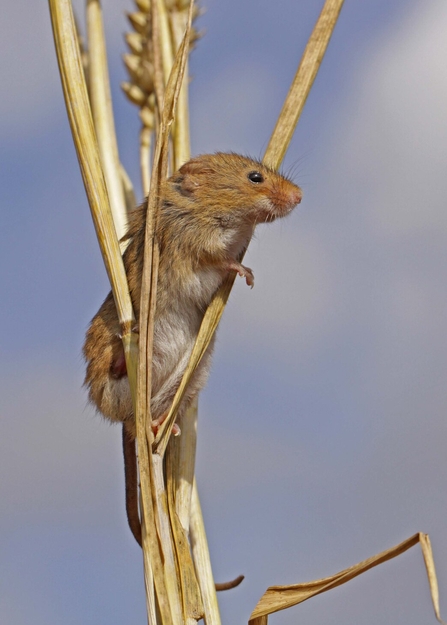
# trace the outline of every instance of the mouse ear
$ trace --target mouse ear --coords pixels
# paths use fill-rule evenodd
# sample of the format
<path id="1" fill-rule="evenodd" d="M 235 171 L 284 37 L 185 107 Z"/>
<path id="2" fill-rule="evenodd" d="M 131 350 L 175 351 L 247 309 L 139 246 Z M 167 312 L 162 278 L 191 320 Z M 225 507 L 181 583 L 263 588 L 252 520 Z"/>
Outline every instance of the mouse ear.
<path id="1" fill-rule="evenodd" d="M 198 188 L 199 184 L 197 180 L 194 176 L 182 175 L 178 175 L 173 179 L 176 189 L 184 196 L 189 197 L 193 195 L 194 191 Z"/>
<path id="2" fill-rule="evenodd" d="M 202 157 L 197 157 L 190 160 L 183 165 L 179 170 L 180 173 L 185 176 L 190 175 L 206 175 L 215 173 L 215 169 L 213 169 L 207 159 L 205 159 Z"/>
<path id="3" fill-rule="evenodd" d="M 196 190 L 200 185 L 204 176 L 215 174 L 215 170 L 210 167 L 204 160 L 199 157 L 186 162 L 179 170 L 178 173 L 173 176 L 173 181 L 181 195 L 189 196 L 193 195 Z"/>

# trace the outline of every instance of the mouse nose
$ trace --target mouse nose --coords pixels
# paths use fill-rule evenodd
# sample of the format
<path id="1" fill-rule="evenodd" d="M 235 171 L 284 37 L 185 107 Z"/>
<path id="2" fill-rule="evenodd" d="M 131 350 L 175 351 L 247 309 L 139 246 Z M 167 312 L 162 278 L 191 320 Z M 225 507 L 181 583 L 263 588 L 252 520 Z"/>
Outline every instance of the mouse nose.
<path id="1" fill-rule="evenodd" d="M 300 203 L 302 199 L 302 193 L 301 189 L 297 187 L 297 188 L 292 191 L 290 196 L 291 202 L 295 205 Z"/>

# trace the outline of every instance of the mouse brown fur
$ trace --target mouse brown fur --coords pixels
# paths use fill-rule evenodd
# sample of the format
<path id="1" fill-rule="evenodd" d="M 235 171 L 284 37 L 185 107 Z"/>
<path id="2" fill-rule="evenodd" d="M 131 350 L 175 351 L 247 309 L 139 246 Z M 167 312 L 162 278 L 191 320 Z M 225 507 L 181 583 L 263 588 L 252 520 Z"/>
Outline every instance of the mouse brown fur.
<path id="1" fill-rule="evenodd" d="M 287 215 L 301 199 L 301 190 L 289 180 L 258 162 L 236 154 L 217 153 L 193 158 L 163 184 L 161 191 L 162 200 L 156 234 L 160 249 L 160 260 L 155 321 L 151 411 L 154 419 L 160 419 L 169 408 L 185 368 L 205 311 L 213 295 L 229 271 L 237 271 L 251 286 L 254 280 L 252 271 L 239 263 L 237 259 L 247 246 L 256 225 Z M 135 436 L 135 428 L 118 319 L 112 294 L 110 292 L 88 328 L 83 351 L 87 364 L 85 383 L 91 401 L 104 416 L 113 421 L 123 421 L 130 435 Z M 135 317 L 138 321 L 147 203 L 131 213 L 126 238 L 130 240 L 124 259 Z M 183 405 L 183 410 L 205 383 L 210 367 L 211 345 L 193 379 Z"/>
<path id="2" fill-rule="evenodd" d="M 258 161 L 232 153 L 217 153 L 192 158 L 162 184 L 160 195 L 160 209 L 156 232 L 160 253 L 153 349 L 151 410 L 153 419 L 159 422 L 168 411 L 185 369 L 205 311 L 217 289 L 229 272 L 238 272 L 251 287 L 254 282 L 253 272 L 238 261 L 246 248 L 257 224 L 269 222 L 287 215 L 301 200 L 301 189 L 291 181 Z M 135 424 L 120 332 L 120 327 L 112 294 L 110 292 L 88 328 L 83 351 L 87 365 L 85 381 L 90 400 L 102 415 L 110 420 L 123 422 L 129 440 L 135 438 Z M 130 215 L 128 232 L 125 237 L 130 241 L 123 257 L 133 306 L 137 322 L 139 317 L 145 228 L 147 206 L 147 201 Z M 182 412 L 203 387 L 208 376 L 213 346 L 212 342 L 193 377 L 181 407 Z"/>

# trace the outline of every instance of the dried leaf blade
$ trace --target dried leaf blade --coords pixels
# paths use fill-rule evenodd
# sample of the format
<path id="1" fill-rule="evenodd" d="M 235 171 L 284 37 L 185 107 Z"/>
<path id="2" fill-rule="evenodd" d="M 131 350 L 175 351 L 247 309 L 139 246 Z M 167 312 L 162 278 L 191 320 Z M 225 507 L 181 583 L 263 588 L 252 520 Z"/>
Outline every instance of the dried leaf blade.
<path id="1" fill-rule="evenodd" d="M 270 586 L 263 595 L 250 616 L 249 625 L 258 625 L 262 623 L 262 619 L 273 613 L 299 604 L 314 596 L 328 591 L 347 582 L 374 567 L 379 565 L 400 555 L 420 542 L 426 566 L 432 600 L 436 617 L 441 624 L 445 625 L 440 617 L 439 606 L 439 600 L 437 590 L 437 581 L 432 552 L 428 535 L 419 533 L 393 547 L 346 569 L 339 572 L 332 576 L 304 583 L 282 586 Z"/>
<path id="2" fill-rule="evenodd" d="M 284 157 L 320 66 L 342 7 L 344 0 L 326 0 L 322 10 L 304 51 L 302 58 L 278 119 L 265 153 L 263 161 L 269 166 L 275 169 L 279 167 Z"/>
<path id="3" fill-rule="evenodd" d="M 312 34 L 301 61 L 295 78 L 285 102 L 283 108 L 263 159 L 265 163 L 274 168 L 278 168 L 286 152 L 298 121 L 300 113 L 304 105 L 311 88 L 342 6 L 344 0 L 327 0 Z M 165 422 L 159 431 L 154 443 L 154 447 L 159 454 L 163 455 L 167 444 L 165 431 L 171 428 L 188 385 L 200 361 L 207 349 L 218 326 L 230 293 L 236 277 L 231 274 L 223 283 L 214 296 L 205 314 L 194 346 L 189 361 Z"/>

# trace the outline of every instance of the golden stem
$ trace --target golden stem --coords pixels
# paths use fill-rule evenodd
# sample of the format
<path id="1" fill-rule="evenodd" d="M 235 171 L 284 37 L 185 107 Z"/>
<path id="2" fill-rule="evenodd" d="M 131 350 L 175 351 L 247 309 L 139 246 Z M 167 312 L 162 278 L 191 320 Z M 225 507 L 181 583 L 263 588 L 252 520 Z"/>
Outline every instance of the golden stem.
<path id="1" fill-rule="evenodd" d="M 213 577 L 208 546 L 196 483 L 194 480 L 191 503 L 190 530 L 190 536 L 191 548 L 194 560 L 195 569 L 200 586 L 205 615 L 204 617 L 206 625 L 221 625 L 218 603 Z"/>
<path id="2" fill-rule="evenodd" d="M 320 66 L 336 23 L 343 4 L 343 0 L 326 0 L 316 24 L 307 44 L 297 71 L 287 96 L 266 150 L 263 161 L 269 166 L 275 169 L 279 167 L 286 153 L 300 116 Z"/>
<path id="3" fill-rule="evenodd" d="M 99 0 L 87 0 L 87 23 L 89 66 L 89 92 L 94 124 L 112 212 L 119 241 L 124 235 L 127 228 L 127 214 L 120 173 L 120 165 L 113 113 L 111 97 L 101 5 Z"/>
<path id="4" fill-rule="evenodd" d="M 188 98 L 188 62 L 185 71 L 185 77 L 182 86 L 177 107 L 177 112 L 173 132 L 174 156 L 174 171 L 176 171 L 186 162 L 190 159 L 189 107 Z M 173 11 L 171 15 L 171 21 L 175 51 L 180 46 L 181 40 L 186 26 L 187 12 L 183 11 Z"/>
<path id="5" fill-rule="evenodd" d="M 151 139 L 153 132 L 149 127 L 143 126 L 140 132 L 140 165 L 143 193 L 144 197 L 148 196 L 150 185 L 150 161 Z"/>
<path id="6" fill-rule="evenodd" d="M 155 586 L 161 613 L 163 625 L 169 625 L 174 618 L 177 625 L 179 613 L 181 609 L 178 591 L 180 584 L 177 577 L 172 570 L 172 545 L 168 527 L 169 541 L 166 535 L 166 527 L 163 522 L 165 505 L 161 471 L 161 458 L 153 458 L 149 446 L 152 442 L 150 402 L 153 334 L 159 255 L 158 245 L 155 237 L 160 187 L 167 174 L 169 135 L 186 62 L 187 48 L 184 41 L 177 55 L 166 89 L 153 162 L 147 212 L 145 238 L 144 260 L 140 306 L 140 330 L 138 384 L 136 412 L 136 427 L 138 443 L 143 515 L 150 512 L 151 518 L 156 518 L 164 561 L 169 567 L 170 574 L 162 582 L 158 577 L 159 570 L 153 566 Z M 162 557 L 158 549 L 148 545 L 157 560 L 156 564 L 160 563 Z M 185 42 L 190 29 L 193 2 L 191 2 L 190 16 Z M 151 541 L 158 546 L 160 541 Z M 160 533 L 163 532 L 164 542 Z"/>
<path id="7" fill-rule="evenodd" d="M 299 118 L 299 114 L 303 107 L 321 62 L 322 58 L 344 0 L 326 0 L 325 4 L 309 41 L 313 44 L 306 47 L 300 66 L 303 70 L 298 70 L 300 81 L 295 77 L 294 83 L 295 87 L 290 90 L 283 107 L 284 114 L 281 114 L 266 151 L 264 161 L 274 168 L 278 168 L 287 149 Z M 165 430 L 170 429 L 175 420 L 180 405 L 192 376 L 210 343 L 214 333 L 217 328 L 235 280 L 235 275 L 227 277 L 213 298 L 205 314 L 187 366 L 167 417 L 160 429 L 154 443 L 157 453 L 163 454 L 167 443 Z M 297 110 L 298 114 L 288 114 Z"/>
<path id="8" fill-rule="evenodd" d="M 49 0 L 50 11 L 57 56 L 68 117 L 87 195 L 100 247 L 112 289 L 119 318 L 123 331 L 123 336 L 129 335 L 135 321 L 123 263 L 113 220 L 104 176 L 101 163 L 80 56 L 71 4 L 70 0 Z"/>

